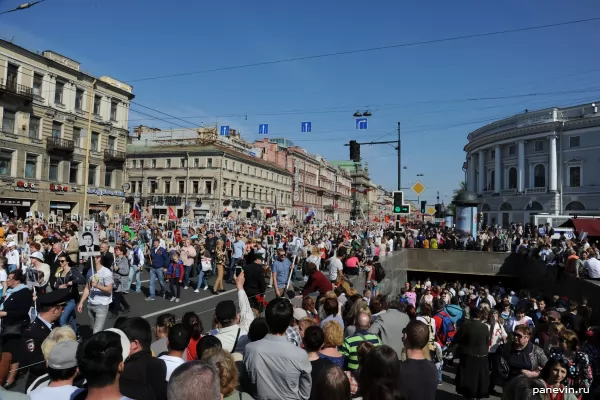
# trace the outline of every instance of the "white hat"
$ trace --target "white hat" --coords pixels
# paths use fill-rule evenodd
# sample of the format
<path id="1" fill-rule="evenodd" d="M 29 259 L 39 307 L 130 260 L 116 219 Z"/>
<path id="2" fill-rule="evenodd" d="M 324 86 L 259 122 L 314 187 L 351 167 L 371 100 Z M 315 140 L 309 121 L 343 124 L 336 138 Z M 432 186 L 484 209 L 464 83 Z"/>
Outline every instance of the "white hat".
<path id="1" fill-rule="evenodd" d="M 123 362 L 125 362 L 129 356 L 130 354 L 130 348 L 131 342 L 123 331 L 115 328 L 109 328 L 104 331 L 108 331 L 116 333 L 120 336 L 122 348 L 122 352 Z"/>
<path id="2" fill-rule="evenodd" d="M 297 321 L 299 321 L 308 316 L 308 312 L 301 308 L 294 308 L 293 315 L 294 319 Z"/>
<path id="3" fill-rule="evenodd" d="M 40 252 L 35 252 L 30 255 L 30 258 L 35 258 L 41 261 L 44 261 L 44 257 L 42 253 Z"/>
<path id="4" fill-rule="evenodd" d="M 16 247 L 16 243 L 13 241 L 14 242 L 10 242 L 8 245 L 8 247 Z"/>
<path id="5" fill-rule="evenodd" d="M 465 292 L 461 290 L 460 292 L 459 290 L 458 296 L 465 296 Z"/>

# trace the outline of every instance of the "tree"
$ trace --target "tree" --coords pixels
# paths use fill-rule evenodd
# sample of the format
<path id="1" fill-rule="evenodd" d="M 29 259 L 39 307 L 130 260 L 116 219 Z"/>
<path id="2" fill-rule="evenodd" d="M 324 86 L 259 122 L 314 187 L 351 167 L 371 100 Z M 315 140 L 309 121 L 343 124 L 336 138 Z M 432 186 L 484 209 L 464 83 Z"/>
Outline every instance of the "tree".
<path id="1" fill-rule="evenodd" d="M 466 181 L 461 181 L 458 188 L 453 191 L 453 195 L 451 203 L 446 207 L 451 210 L 455 213 L 456 211 L 454 203 L 454 201 L 458 195 L 461 191 L 467 191 L 467 186 Z"/>

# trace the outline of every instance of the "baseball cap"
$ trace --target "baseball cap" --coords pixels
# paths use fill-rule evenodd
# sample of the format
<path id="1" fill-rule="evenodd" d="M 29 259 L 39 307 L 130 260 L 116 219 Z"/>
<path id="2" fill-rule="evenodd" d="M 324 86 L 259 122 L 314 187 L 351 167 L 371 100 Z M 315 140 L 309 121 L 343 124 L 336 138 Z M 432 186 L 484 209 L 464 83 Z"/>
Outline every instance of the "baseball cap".
<path id="1" fill-rule="evenodd" d="M 308 312 L 301 308 L 294 308 L 293 315 L 294 319 L 297 321 L 299 321 L 308 316 Z"/>
<path id="2" fill-rule="evenodd" d="M 57 343 L 51 350 L 49 354 L 48 361 L 48 367 L 55 370 L 63 370 L 71 368 L 78 366 L 77 365 L 76 355 L 79 343 L 73 340 Z"/>
<path id="3" fill-rule="evenodd" d="M 10 242 L 8 245 L 8 247 L 16 247 L 16 243 L 13 241 L 14 242 Z"/>
<path id="4" fill-rule="evenodd" d="M 129 356 L 130 354 L 130 349 L 131 343 L 125 333 L 121 330 L 114 328 L 109 328 L 104 331 L 108 331 L 116 333 L 120 336 L 122 348 L 122 352 L 123 362 L 125 362 Z"/>
<path id="5" fill-rule="evenodd" d="M 226 300 L 218 303 L 215 309 L 215 316 L 218 321 L 222 323 L 228 323 L 234 320 L 237 314 L 237 309 L 233 300 Z"/>
<path id="6" fill-rule="evenodd" d="M 35 258 L 41 261 L 45 260 L 44 259 L 44 257 L 42 253 L 40 252 L 35 252 L 30 255 L 30 258 Z"/>
<path id="7" fill-rule="evenodd" d="M 556 311 L 550 311 L 548 312 L 547 313 L 547 317 L 552 320 L 556 321 L 560 321 L 561 319 L 560 313 Z"/>

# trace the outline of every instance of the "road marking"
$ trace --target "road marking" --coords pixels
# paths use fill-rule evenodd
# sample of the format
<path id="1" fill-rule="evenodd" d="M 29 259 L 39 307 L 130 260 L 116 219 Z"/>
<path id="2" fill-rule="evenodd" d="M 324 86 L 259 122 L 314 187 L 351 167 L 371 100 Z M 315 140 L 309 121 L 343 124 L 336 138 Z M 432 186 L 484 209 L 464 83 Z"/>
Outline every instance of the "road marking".
<path id="1" fill-rule="evenodd" d="M 142 280 L 141 283 L 145 283 L 150 281 L 149 280 Z M 79 295 L 82 295 L 83 293 L 83 291 L 79 292 Z"/>
<path id="2" fill-rule="evenodd" d="M 172 307 L 163 309 L 159 311 L 145 315 L 141 316 L 143 318 L 148 318 L 169 312 L 175 310 L 182 308 L 208 300 L 232 293 L 233 292 L 237 292 L 237 289 L 232 289 L 217 295 L 213 295 L 196 300 L 192 301 Z"/>

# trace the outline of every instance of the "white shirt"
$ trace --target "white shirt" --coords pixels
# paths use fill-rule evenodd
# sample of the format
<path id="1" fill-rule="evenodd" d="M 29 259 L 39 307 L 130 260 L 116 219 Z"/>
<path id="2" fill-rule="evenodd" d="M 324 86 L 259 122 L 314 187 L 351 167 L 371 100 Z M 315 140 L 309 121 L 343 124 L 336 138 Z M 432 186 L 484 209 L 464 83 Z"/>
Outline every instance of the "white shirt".
<path id="1" fill-rule="evenodd" d="M 338 276 L 338 270 L 343 270 L 343 266 L 341 260 L 340 260 L 336 257 L 332 257 L 329 262 L 329 275 L 330 281 L 336 281 Z"/>
<path id="2" fill-rule="evenodd" d="M 595 258 L 590 258 L 584 262 L 584 266 L 587 268 L 589 277 L 595 279 L 596 279 L 600 278 L 600 260 L 599 260 Z"/>
<path id="3" fill-rule="evenodd" d="M 97 279 L 99 285 L 104 286 L 110 285 L 114 283 L 113 274 L 109 269 L 103 267 L 97 272 L 93 268 L 89 270 L 87 277 L 86 278 L 89 285 L 92 279 Z M 109 305 L 112 301 L 112 292 L 108 293 L 104 292 L 97 288 L 93 288 L 90 284 L 90 293 L 88 299 L 89 302 L 94 305 Z"/>
<path id="4" fill-rule="evenodd" d="M 29 398 L 32 400 L 46 400 L 50 399 L 55 400 L 70 400 L 83 390 L 85 390 L 71 385 L 65 385 L 67 386 L 53 387 L 40 387 L 34 390 L 29 393 Z"/>
<path id="5" fill-rule="evenodd" d="M 213 336 L 217 337 L 221 342 L 222 348 L 231 353 L 237 353 L 244 354 L 245 347 L 249 340 L 247 336 L 250 325 L 254 318 L 254 314 L 251 308 L 245 291 L 238 291 L 238 298 L 240 309 L 240 323 L 225 328 L 221 328 L 218 333 Z M 239 330 L 239 335 L 235 349 L 233 349 L 234 344 Z"/>
<path id="6" fill-rule="evenodd" d="M 164 356 L 157 357 L 165 362 L 167 371 L 166 372 L 166 381 L 169 381 L 172 373 L 177 367 L 184 363 L 183 359 L 181 357 L 177 357 L 166 355 L 162 355 Z"/>
<path id="7" fill-rule="evenodd" d="M 18 251 L 14 248 L 13 250 L 6 253 L 7 263 L 7 265 L 15 264 L 18 269 L 20 265 L 19 255 Z"/>

